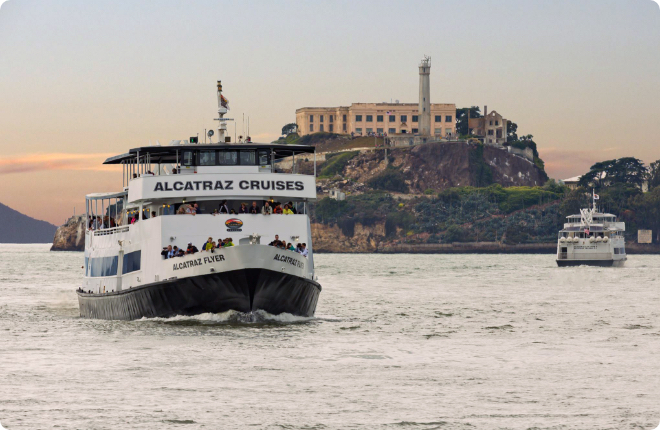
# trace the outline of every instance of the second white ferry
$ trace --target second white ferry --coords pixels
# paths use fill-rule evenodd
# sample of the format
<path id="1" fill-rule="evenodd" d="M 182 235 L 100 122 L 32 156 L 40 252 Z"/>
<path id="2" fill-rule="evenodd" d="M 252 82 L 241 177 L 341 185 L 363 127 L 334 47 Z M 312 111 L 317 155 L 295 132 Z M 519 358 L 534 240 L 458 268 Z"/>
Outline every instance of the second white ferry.
<path id="1" fill-rule="evenodd" d="M 120 192 L 86 195 L 87 227 L 85 241 L 85 275 L 78 295 L 81 317 L 108 319 L 132 319 L 221 312 L 232 310 L 243 312 L 262 310 L 272 314 L 287 313 L 304 316 L 313 316 L 321 290 L 314 273 L 314 256 L 308 210 L 309 203 L 316 200 L 316 167 L 314 146 L 239 143 L 225 143 L 227 103 L 218 81 L 218 144 L 198 144 L 174 142 L 170 145 L 141 147 L 108 159 L 103 163 L 123 166 L 123 186 Z M 314 176 L 297 173 L 296 162 L 302 158 L 311 161 L 314 157 Z M 276 167 L 276 162 L 284 158 L 292 161 L 286 173 Z"/>
<path id="2" fill-rule="evenodd" d="M 567 217 L 568 221 L 559 233 L 557 249 L 557 263 L 559 267 L 584 265 L 597 266 L 613 266 L 618 267 L 623 266 L 627 258 L 625 247 L 625 222 L 617 222 L 617 217 L 612 214 L 598 212 L 596 205 L 597 195 L 592 193 L 593 207 L 581 209 L 579 215 L 571 215 Z"/>

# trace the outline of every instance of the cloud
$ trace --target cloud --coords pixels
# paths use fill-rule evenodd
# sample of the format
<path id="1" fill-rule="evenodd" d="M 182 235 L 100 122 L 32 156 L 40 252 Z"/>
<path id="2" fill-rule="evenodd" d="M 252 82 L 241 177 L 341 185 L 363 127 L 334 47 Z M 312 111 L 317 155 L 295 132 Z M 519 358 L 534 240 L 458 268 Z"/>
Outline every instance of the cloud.
<path id="1" fill-rule="evenodd" d="M 38 171 L 71 170 L 117 171 L 119 167 L 112 165 L 103 165 L 102 162 L 107 158 L 117 154 L 108 153 L 74 154 L 58 153 L 40 153 L 36 154 L 31 154 L 0 158 L 0 175 L 16 173 L 22 173 Z"/>

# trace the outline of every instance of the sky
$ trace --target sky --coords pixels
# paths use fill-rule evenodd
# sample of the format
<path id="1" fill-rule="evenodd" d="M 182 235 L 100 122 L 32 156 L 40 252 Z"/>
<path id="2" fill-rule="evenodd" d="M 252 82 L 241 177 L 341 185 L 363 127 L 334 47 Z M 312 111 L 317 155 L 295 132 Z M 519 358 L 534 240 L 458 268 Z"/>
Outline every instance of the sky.
<path id="1" fill-rule="evenodd" d="M 431 100 L 435 103 L 455 103 L 457 107 L 486 105 L 517 124 L 519 134 L 532 134 L 550 177 L 561 179 L 585 173 L 594 162 L 626 156 L 638 157 L 648 164 L 660 158 L 660 7 L 652 0 L 533 0 L 337 1 L 99 0 L 9 0 L 0 5 L 0 202 L 35 218 L 61 225 L 75 211 L 84 211 L 84 194 L 121 189 L 121 171 L 101 164 L 104 159 L 134 147 L 189 138 L 214 127 L 217 105 L 215 81 L 221 79 L 236 124 L 229 124 L 230 135 L 243 134 L 242 116 L 250 117 L 250 133 L 256 142 L 274 141 L 285 123 L 295 122 L 295 109 L 306 106 L 344 106 L 359 102 L 418 102 L 418 64 L 424 54 L 432 57 Z"/>

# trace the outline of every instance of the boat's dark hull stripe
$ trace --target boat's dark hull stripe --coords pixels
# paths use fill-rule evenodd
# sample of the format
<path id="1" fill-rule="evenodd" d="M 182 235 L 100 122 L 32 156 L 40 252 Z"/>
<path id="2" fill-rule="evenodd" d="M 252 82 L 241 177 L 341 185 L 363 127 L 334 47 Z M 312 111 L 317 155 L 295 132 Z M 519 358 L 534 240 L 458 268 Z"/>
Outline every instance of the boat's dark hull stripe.
<path id="1" fill-rule="evenodd" d="M 164 281 L 107 294 L 90 294 L 78 292 L 81 317 L 91 318 L 131 320 L 146 317 L 169 317 L 177 315 L 195 315 L 203 313 L 218 313 L 230 310 L 246 312 L 260 309 L 272 314 L 288 313 L 304 316 L 312 316 L 315 311 L 321 289 L 320 285 L 313 281 L 288 274 L 264 269 L 243 269 L 228 272 L 214 273 L 194 277 Z"/>
<path id="2" fill-rule="evenodd" d="M 614 260 L 557 260 L 558 267 L 579 266 L 585 265 L 588 266 L 610 267 L 614 265 Z"/>

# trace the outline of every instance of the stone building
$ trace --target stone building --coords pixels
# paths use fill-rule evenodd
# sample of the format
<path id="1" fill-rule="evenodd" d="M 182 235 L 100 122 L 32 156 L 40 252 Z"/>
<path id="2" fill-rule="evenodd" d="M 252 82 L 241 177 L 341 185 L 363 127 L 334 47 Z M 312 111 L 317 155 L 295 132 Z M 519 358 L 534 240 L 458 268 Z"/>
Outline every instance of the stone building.
<path id="1" fill-rule="evenodd" d="M 508 121 L 495 111 L 488 113 L 487 105 L 484 108 L 484 116 L 481 118 L 470 118 L 468 124 L 469 130 L 469 134 L 482 138 L 484 143 L 496 146 L 502 146 L 507 140 L 507 127 Z"/>
<path id="2" fill-rule="evenodd" d="M 371 133 L 394 135 L 395 134 L 419 134 L 419 103 L 354 103 L 349 107 L 305 107 L 296 110 L 296 123 L 298 127 L 298 132 L 301 136 L 318 132 L 327 132 L 343 134 L 367 135 Z M 456 128 L 455 121 L 456 108 L 455 104 L 431 104 L 431 131 L 434 136 L 445 137 L 454 136 Z"/>
<path id="3" fill-rule="evenodd" d="M 298 127 L 298 133 L 302 136 L 319 132 L 325 132 L 360 135 L 385 134 L 389 136 L 407 134 L 441 137 L 451 137 L 455 135 L 456 126 L 455 122 L 456 108 L 455 104 L 430 104 L 430 75 L 431 61 L 430 57 L 424 57 L 419 66 L 419 103 L 367 103 L 354 103 L 348 107 L 304 107 L 296 110 L 296 123 Z"/>

